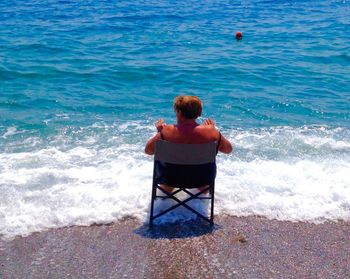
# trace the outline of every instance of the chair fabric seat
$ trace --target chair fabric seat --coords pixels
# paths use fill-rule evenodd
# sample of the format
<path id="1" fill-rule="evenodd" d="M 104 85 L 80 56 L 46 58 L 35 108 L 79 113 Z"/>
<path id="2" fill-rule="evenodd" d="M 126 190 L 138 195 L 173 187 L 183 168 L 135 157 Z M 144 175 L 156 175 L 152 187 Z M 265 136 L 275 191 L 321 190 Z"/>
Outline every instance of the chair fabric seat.
<path id="1" fill-rule="evenodd" d="M 163 184 L 170 185 L 176 188 L 198 188 L 207 185 L 211 185 L 216 176 L 216 163 L 209 163 L 197 165 L 192 165 L 174 164 L 155 160 L 155 178 L 158 184 Z"/>

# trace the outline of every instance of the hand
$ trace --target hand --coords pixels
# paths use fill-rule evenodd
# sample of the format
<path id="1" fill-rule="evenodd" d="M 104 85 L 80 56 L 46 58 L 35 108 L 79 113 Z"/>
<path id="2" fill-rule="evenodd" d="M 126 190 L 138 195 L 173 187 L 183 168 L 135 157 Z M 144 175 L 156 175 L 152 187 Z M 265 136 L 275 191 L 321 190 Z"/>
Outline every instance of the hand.
<path id="1" fill-rule="evenodd" d="M 206 119 L 205 119 L 203 124 L 204 126 L 208 125 L 209 126 L 210 125 L 215 126 L 215 123 L 212 119 L 208 118 Z"/>
<path id="2" fill-rule="evenodd" d="M 155 125 L 158 132 L 161 132 L 163 128 L 166 124 L 164 123 L 163 119 L 159 119 L 156 123 L 155 121 Z"/>

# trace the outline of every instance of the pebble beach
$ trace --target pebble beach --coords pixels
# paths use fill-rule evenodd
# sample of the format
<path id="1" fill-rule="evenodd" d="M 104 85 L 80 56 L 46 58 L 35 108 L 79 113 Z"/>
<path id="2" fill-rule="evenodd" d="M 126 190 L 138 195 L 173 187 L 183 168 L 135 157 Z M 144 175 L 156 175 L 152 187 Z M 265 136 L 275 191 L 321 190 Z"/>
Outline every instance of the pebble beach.
<path id="1" fill-rule="evenodd" d="M 17 278 L 345 278 L 350 277 L 350 223 L 341 221 L 337 222 L 327 222 L 319 225 L 302 222 L 291 222 L 271 220 L 261 217 L 242 217 L 216 216 L 215 225 L 212 229 L 199 221 L 194 221 L 169 225 L 156 226 L 152 229 L 134 219 L 126 219 L 117 223 L 84 227 L 74 226 L 35 233 L 27 237 L 18 237 L 10 241 L 0 241 L 0 277 L 4 279 Z"/>

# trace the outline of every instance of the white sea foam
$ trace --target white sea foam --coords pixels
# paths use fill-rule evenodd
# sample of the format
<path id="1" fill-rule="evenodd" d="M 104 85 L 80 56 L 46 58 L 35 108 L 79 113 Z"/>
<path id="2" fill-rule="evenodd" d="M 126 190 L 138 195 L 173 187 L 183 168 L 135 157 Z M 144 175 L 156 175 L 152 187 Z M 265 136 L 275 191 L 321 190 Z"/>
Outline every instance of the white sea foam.
<path id="1" fill-rule="evenodd" d="M 45 147 L 25 152 L 1 152 L 0 157 L 0 233 L 4 239 L 19 235 L 27 235 L 33 232 L 63 226 L 114 222 L 126 216 L 133 216 L 146 222 L 150 202 L 152 171 L 152 157 L 143 154 L 143 143 L 151 134 L 150 125 L 145 126 L 138 123 L 132 123 L 119 129 L 115 127 L 95 126 L 90 129 L 103 129 L 94 134 L 87 129 L 82 131 L 84 136 L 75 139 L 76 133 L 69 135 L 63 133 L 50 141 Z M 216 183 L 216 214 L 226 214 L 239 216 L 258 215 L 285 220 L 320 222 L 327 220 L 350 220 L 350 181 L 348 173 L 350 169 L 350 151 L 348 131 L 343 129 L 324 129 L 305 127 L 300 128 L 281 127 L 269 129 L 241 130 L 224 131 L 236 146 L 233 155 L 218 155 L 218 171 Z M 167 222 L 183 218 L 194 218 L 191 213 L 181 208 L 176 214 L 165 216 L 162 221 Z M 202 210 L 206 210 L 204 205 L 200 202 L 195 205 Z M 165 207 L 165 202 L 157 205 L 158 210 Z"/>
<path id="2" fill-rule="evenodd" d="M 10 127 L 8 128 L 7 129 L 7 130 L 1 137 L 5 139 L 11 136 L 22 133 L 21 131 L 17 131 L 17 128 L 15 127 Z"/>

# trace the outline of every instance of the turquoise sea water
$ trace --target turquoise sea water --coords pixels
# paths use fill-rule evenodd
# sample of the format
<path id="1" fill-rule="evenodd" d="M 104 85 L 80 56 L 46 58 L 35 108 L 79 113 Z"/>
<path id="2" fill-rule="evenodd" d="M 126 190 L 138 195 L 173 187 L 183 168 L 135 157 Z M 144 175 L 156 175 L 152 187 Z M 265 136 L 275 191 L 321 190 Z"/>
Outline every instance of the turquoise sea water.
<path id="1" fill-rule="evenodd" d="M 174 122 L 172 99 L 179 94 L 198 95 L 204 102 L 203 118 L 212 117 L 219 128 L 234 144 L 235 150 L 231 156 L 218 156 L 219 170 L 217 181 L 217 213 L 236 215 L 257 214 L 280 219 L 318 221 L 350 218 L 350 180 L 347 175 L 350 166 L 350 1 L 317 0 L 309 1 L 132 1 L 10 1 L 0 2 L 0 192 L 0 235 L 11 236 L 58 226 L 111 222 L 130 215 L 145 219 L 148 210 L 153 160 L 142 153 L 145 141 L 155 132 L 153 124 L 160 116 L 168 123 Z M 234 37 L 236 31 L 243 32 L 243 40 L 237 42 Z"/>

